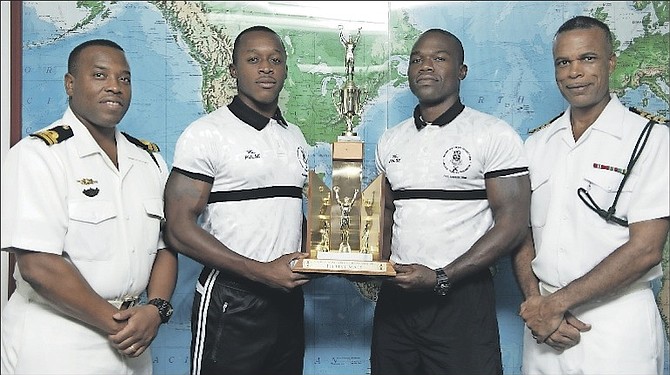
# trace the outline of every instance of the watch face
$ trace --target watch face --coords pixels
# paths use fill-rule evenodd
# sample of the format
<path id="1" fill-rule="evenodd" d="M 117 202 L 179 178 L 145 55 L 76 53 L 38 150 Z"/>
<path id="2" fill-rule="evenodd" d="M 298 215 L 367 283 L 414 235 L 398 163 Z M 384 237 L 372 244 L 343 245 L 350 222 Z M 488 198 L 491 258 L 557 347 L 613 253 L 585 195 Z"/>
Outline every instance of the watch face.
<path id="1" fill-rule="evenodd" d="M 149 303 L 157 307 L 161 318 L 162 323 L 166 323 L 170 318 L 173 312 L 173 308 L 168 301 L 161 299 L 158 298 L 150 300 Z"/>
<path id="2" fill-rule="evenodd" d="M 437 281 L 433 291 L 439 295 L 443 296 L 447 294 L 449 290 L 451 285 L 447 276 L 442 269 L 437 269 L 436 272 Z"/>

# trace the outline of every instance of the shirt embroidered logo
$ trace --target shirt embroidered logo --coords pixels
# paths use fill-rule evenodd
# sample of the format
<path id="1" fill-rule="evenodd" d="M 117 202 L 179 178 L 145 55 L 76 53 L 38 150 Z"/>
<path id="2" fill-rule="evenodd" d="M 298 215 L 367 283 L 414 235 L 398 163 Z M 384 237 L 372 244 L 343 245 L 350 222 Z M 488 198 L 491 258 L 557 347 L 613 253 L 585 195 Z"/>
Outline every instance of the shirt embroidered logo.
<path id="1" fill-rule="evenodd" d="M 260 159 L 260 153 L 258 153 L 253 150 L 246 150 L 246 154 L 244 157 L 245 160 L 254 159 Z"/>
<path id="2" fill-rule="evenodd" d="M 443 164 L 446 170 L 451 173 L 455 173 L 460 174 L 466 172 L 470 167 L 472 158 L 470 153 L 464 148 L 460 146 L 454 146 L 447 150 L 443 156 Z"/>

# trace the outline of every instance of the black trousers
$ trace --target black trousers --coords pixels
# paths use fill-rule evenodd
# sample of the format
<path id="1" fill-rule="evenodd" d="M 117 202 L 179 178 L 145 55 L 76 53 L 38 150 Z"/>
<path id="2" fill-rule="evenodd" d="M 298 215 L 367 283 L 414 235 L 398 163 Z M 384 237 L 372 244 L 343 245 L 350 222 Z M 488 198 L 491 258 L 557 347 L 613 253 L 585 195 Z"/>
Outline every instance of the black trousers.
<path id="1" fill-rule="evenodd" d="M 374 314 L 371 356 L 371 375 L 479 375 L 502 375 L 502 363 L 493 284 L 490 272 L 486 270 L 455 284 L 446 296 L 440 296 L 430 291 L 406 291 L 386 282 L 382 285 Z"/>
<path id="2" fill-rule="evenodd" d="M 205 268 L 199 278 L 192 311 L 191 374 L 242 375 L 302 375 L 305 347 L 303 310 L 304 300 L 302 289 L 299 288 L 289 293 L 284 292 L 241 278 L 223 274 L 216 270 Z"/>

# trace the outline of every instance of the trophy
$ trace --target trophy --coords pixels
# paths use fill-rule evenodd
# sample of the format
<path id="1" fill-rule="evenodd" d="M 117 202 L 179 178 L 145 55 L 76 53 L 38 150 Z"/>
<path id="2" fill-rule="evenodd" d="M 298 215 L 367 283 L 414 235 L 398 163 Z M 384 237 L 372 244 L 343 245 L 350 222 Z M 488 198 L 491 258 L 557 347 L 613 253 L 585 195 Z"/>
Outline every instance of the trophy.
<path id="1" fill-rule="evenodd" d="M 383 204 L 384 200 L 382 187 L 383 175 L 379 176 L 364 189 L 362 185 L 363 167 L 363 143 L 354 130 L 354 119 L 361 112 L 361 91 L 354 82 L 354 51 L 360 38 L 360 27 L 355 36 L 345 37 L 340 25 L 340 40 L 345 49 L 346 82 L 333 92 L 333 101 L 338 113 L 346 121 L 346 130 L 332 146 L 332 188 L 331 190 L 313 170 L 309 172 L 307 212 L 307 244 L 310 254 L 308 258 L 298 260 L 293 269 L 299 272 L 308 272 L 338 274 L 394 276 L 395 272 L 390 263 L 381 257 L 381 247 L 383 235 Z"/>

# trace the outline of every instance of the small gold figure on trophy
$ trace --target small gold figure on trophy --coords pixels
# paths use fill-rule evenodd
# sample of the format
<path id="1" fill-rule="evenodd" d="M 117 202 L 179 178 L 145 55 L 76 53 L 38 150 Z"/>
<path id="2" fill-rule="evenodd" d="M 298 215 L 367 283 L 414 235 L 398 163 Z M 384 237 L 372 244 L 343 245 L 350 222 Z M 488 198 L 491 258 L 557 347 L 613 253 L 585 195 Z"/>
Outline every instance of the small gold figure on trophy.
<path id="1" fill-rule="evenodd" d="M 328 219 L 330 202 L 330 194 L 328 193 L 322 197 L 322 203 L 318 214 L 320 219 Z"/>
<path id="2" fill-rule="evenodd" d="M 360 252 L 365 254 L 370 253 L 370 245 L 369 241 L 370 237 L 370 221 L 366 221 L 366 223 L 363 231 L 361 244 L 361 248 Z"/>
<path id="3" fill-rule="evenodd" d="M 319 243 L 318 245 L 317 243 L 317 251 L 324 252 L 328 252 L 330 249 L 330 239 L 329 241 L 330 233 L 330 229 L 328 220 L 323 220 L 322 224 L 322 228 L 319 231 L 321 235 L 321 239 Z"/>
<path id="4" fill-rule="evenodd" d="M 342 201 L 340 198 L 339 193 L 340 189 L 338 185 L 332 188 L 337 201 L 340 207 L 341 211 L 340 221 L 341 241 L 339 248 L 339 252 L 351 252 L 351 248 L 349 242 L 350 216 L 351 210 L 359 192 L 358 188 L 354 192 L 353 197 L 346 197 L 346 195 Z"/>
<path id="5" fill-rule="evenodd" d="M 363 198 L 363 206 L 365 209 L 367 216 L 371 216 L 372 214 L 372 209 L 374 202 L 374 196 L 375 192 L 373 190 L 371 197 L 369 198 Z"/>

